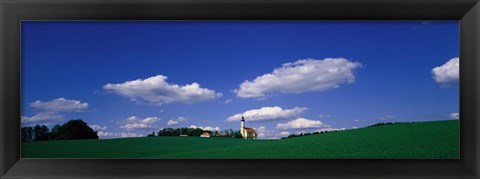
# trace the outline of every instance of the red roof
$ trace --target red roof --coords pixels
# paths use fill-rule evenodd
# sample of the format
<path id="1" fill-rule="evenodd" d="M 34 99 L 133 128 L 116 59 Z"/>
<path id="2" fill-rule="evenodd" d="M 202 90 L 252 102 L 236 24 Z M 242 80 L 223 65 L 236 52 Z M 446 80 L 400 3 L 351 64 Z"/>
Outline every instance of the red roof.
<path id="1" fill-rule="evenodd" d="M 244 128 L 247 132 L 253 133 L 257 133 L 256 132 L 253 128 Z"/>
<path id="2" fill-rule="evenodd" d="M 205 132 L 200 135 L 208 135 L 209 137 L 210 133 L 206 132 Z"/>

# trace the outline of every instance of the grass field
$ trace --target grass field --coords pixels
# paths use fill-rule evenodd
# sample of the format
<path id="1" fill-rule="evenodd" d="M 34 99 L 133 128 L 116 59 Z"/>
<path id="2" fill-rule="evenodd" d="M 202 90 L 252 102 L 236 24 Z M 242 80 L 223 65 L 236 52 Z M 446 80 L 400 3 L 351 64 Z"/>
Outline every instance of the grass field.
<path id="1" fill-rule="evenodd" d="M 49 141 L 37 142 L 22 143 L 22 157 L 27 158 L 459 158 L 459 120 L 454 120 L 442 121 L 424 122 L 389 125 L 356 129 L 278 140 L 247 140 L 228 138 L 220 138 L 212 137 L 208 138 L 192 137 L 150 137 L 96 140 Z"/>

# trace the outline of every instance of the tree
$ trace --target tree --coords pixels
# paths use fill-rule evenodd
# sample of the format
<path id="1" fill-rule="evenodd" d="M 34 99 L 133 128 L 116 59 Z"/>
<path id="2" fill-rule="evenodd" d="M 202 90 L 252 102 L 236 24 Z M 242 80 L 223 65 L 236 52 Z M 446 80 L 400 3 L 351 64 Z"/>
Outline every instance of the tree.
<path id="1" fill-rule="evenodd" d="M 234 138 L 243 138 L 240 132 L 240 130 L 236 131 L 235 132 L 233 135 Z"/>
<path id="2" fill-rule="evenodd" d="M 80 119 L 76 119 L 78 120 L 71 120 L 59 127 L 54 127 L 56 133 L 55 136 L 54 140 L 63 140 L 82 139 L 97 139 L 99 138 L 96 132 L 89 126 L 85 122 Z"/>
<path id="3" fill-rule="evenodd" d="M 49 140 L 56 140 L 57 137 L 62 133 L 62 129 L 60 125 L 58 124 L 56 124 L 51 130 L 49 137 Z"/>
<path id="4" fill-rule="evenodd" d="M 153 130 L 152 133 L 147 135 L 147 137 L 154 137 L 155 136 L 155 132 Z"/>
<path id="5" fill-rule="evenodd" d="M 43 141 L 48 140 L 49 131 L 48 127 L 44 125 L 40 126 L 41 125 L 37 125 L 33 127 L 33 131 L 34 141 Z"/>
<path id="6" fill-rule="evenodd" d="M 197 128 L 193 129 L 192 127 L 191 134 L 188 135 L 195 136 L 199 136 L 205 131 L 199 128 Z"/>
<path id="7" fill-rule="evenodd" d="M 31 127 L 25 127 L 21 128 L 21 141 L 24 142 L 28 142 L 33 141 L 34 137 L 33 139 L 33 128 Z"/>
<path id="8" fill-rule="evenodd" d="M 185 128 L 165 128 L 161 129 L 158 133 L 158 136 L 178 136 L 182 134 L 185 134 L 189 136 L 200 136 L 205 130 L 198 128 L 189 128 L 183 127 Z"/>

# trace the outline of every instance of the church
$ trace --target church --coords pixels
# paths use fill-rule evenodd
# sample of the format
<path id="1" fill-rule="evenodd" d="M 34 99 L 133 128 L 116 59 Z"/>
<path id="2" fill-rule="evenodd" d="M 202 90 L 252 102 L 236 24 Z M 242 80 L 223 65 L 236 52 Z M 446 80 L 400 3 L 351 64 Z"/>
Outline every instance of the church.
<path id="1" fill-rule="evenodd" d="M 256 131 L 252 128 L 249 128 L 245 127 L 245 120 L 243 116 L 242 116 L 240 132 L 243 138 L 246 139 L 256 139 L 257 135 Z"/>

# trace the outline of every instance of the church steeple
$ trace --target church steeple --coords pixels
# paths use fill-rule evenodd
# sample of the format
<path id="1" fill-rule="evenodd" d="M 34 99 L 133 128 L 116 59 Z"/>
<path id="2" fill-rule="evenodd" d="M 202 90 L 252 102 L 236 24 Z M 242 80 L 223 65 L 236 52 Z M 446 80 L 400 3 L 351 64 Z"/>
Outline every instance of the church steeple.
<path id="1" fill-rule="evenodd" d="M 241 126 L 241 131 L 243 132 L 245 125 L 245 120 L 243 116 L 242 115 Z"/>

